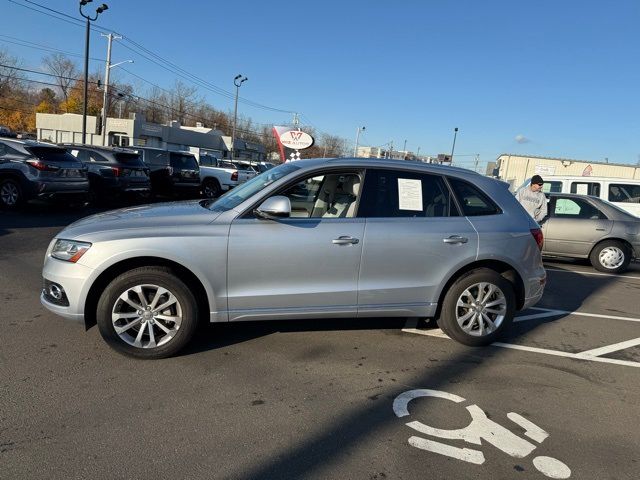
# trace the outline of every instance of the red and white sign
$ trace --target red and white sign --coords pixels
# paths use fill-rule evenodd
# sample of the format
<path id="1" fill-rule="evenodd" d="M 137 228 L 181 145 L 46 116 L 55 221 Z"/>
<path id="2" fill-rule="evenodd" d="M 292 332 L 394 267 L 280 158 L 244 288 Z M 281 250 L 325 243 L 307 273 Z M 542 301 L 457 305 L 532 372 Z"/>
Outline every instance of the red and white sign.
<path id="1" fill-rule="evenodd" d="M 280 134 L 280 141 L 282 145 L 288 148 L 296 150 L 302 150 L 310 147 L 314 144 L 314 140 L 312 136 L 302 131 L 298 130 L 290 130 L 284 132 Z"/>
<path id="2" fill-rule="evenodd" d="M 591 175 L 593 171 L 593 167 L 590 165 L 589 165 L 583 170 L 582 175 L 583 176 L 591 176 Z"/>

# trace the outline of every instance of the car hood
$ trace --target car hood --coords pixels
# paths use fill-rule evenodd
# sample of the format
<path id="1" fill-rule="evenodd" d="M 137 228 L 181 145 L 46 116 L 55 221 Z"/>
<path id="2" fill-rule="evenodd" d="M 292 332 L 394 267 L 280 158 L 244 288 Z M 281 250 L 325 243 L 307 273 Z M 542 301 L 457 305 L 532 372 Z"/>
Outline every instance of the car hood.
<path id="1" fill-rule="evenodd" d="M 89 216 L 77 221 L 70 225 L 57 235 L 57 238 L 75 239 L 102 232 L 113 232 L 118 230 L 147 229 L 178 228 L 188 226 L 209 224 L 221 214 L 203 207 L 200 200 L 193 201 L 171 202 L 133 207 L 110 211 Z"/>

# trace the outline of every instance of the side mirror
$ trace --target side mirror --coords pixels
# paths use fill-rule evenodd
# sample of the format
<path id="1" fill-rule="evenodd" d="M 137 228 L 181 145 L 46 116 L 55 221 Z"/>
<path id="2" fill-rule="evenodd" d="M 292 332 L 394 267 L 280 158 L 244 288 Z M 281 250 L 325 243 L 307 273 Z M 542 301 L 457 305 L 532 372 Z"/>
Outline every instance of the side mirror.
<path id="1" fill-rule="evenodd" d="M 291 211 L 291 204 L 289 198 L 284 196 L 273 196 L 264 201 L 260 206 L 253 210 L 258 217 L 265 219 L 287 218 L 290 217 Z"/>

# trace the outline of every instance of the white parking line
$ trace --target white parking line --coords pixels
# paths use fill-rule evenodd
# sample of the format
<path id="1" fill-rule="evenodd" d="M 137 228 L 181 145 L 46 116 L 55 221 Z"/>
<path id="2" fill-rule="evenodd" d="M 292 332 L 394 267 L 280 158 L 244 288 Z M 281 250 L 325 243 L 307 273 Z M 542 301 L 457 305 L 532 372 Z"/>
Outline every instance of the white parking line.
<path id="1" fill-rule="evenodd" d="M 591 272 L 571 270 L 566 270 L 550 268 L 545 268 L 546 271 L 566 273 L 572 273 L 582 275 L 605 276 L 620 278 L 627 278 L 631 279 L 640 280 L 640 276 L 621 275 L 617 274 L 609 274 L 605 273 Z"/>
<path id="2" fill-rule="evenodd" d="M 601 357 L 604 355 L 640 345 L 640 338 L 636 338 L 631 340 L 621 342 L 585 351 L 576 353 L 567 352 L 556 350 L 499 342 L 492 343 L 492 346 L 530 352 L 581 360 L 635 367 L 640 369 L 640 362 L 608 358 Z M 597 314 L 593 314 L 576 311 L 569 311 L 538 308 L 530 308 L 530 310 L 537 310 L 544 313 L 527 315 L 519 317 L 515 317 L 514 322 L 524 321 L 560 315 L 575 315 L 635 322 L 640 322 L 640 318 L 626 317 Z M 402 331 L 406 333 L 409 333 L 440 338 L 450 339 L 442 330 L 438 328 L 426 330 L 416 328 L 418 320 L 414 318 L 409 318 Z"/>

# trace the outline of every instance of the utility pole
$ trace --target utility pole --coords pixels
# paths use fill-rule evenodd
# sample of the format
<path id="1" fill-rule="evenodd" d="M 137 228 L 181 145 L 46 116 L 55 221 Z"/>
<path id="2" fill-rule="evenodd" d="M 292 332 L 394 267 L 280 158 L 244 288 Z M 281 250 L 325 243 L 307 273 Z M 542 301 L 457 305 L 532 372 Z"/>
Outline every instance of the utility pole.
<path id="1" fill-rule="evenodd" d="M 239 89 L 244 82 L 249 79 L 245 76 L 244 78 L 242 74 L 238 74 L 234 79 L 234 84 L 236 88 L 235 102 L 234 107 L 234 118 L 232 131 L 231 146 L 231 150 L 230 152 L 231 156 L 231 160 L 233 160 L 236 153 L 235 150 L 235 141 L 237 118 L 237 108 L 239 92 Z"/>
<path id="2" fill-rule="evenodd" d="M 458 129 L 458 127 L 455 127 L 454 132 L 453 144 L 452 147 L 450 159 L 450 164 L 453 166 L 454 153 L 456 140 Z"/>
<path id="3" fill-rule="evenodd" d="M 390 143 L 389 156 L 388 158 L 391 159 L 393 158 L 393 139 Z"/>
<path id="4" fill-rule="evenodd" d="M 359 140 L 360 132 L 365 130 L 367 128 L 364 126 L 357 128 L 357 132 L 356 137 L 354 151 L 354 157 L 357 157 L 358 155 L 357 153 Z"/>
<path id="5" fill-rule="evenodd" d="M 109 87 L 111 63 L 111 57 L 112 41 L 115 39 L 121 39 L 122 37 L 110 33 L 107 35 L 101 34 L 101 36 L 107 37 L 108 41 L 107 56 L 105 70 L 105 79 L 103 91 L 102 127 L 102 145 L 106 147 L 107 133 L 107 119 L 109 107 L 109 96 L 108 91 Z"/>
<path id="6" fill-rule="evenodd" d="M 297 113 L 293 113 L 293 124 L 295 128 L 299 128 L 299 120 L 298 115 Z"/>
<path id="7" fill-rule="evenodd" d="M 478 170 L 479 158 L 479 154 L 476 154 L 475 157 L 474 171 L 477 172 Z"/>
<path id="8" fill-rule="evenodd" d="M 407 159 L 407 153 L 406 149 L 407 139 L 404 140 L 403 150 L 403 154 L 405 158 L 403 159 Z"/>

